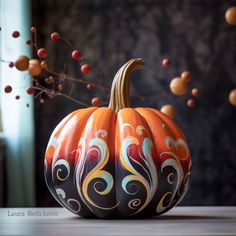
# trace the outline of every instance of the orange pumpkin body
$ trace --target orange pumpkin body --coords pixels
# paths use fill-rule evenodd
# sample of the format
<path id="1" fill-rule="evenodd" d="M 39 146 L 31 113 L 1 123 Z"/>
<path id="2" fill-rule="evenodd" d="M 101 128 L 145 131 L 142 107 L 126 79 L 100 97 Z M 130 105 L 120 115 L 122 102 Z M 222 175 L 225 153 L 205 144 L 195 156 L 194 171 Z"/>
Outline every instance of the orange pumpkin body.
<path id="1" fill-rule="evenodd" d="M 45 155 L 45 178 L 51 192 L 61 205 L 80 216 L 87 217 L 111 218 L 118 217 L 148 217 L 158 215 L 168 210 L 178 203 L 186 192 L 191 169 L 191 160 L 188 146 L 185 137 L 173 121 L 164 114 L 157 110 L 149 108 L 119 108 L 122 102 L 117 105 L 119 109 L 112 107 L 90 108 L 80 109 L 70 114 L 60 122 L 51 136 Z"/>

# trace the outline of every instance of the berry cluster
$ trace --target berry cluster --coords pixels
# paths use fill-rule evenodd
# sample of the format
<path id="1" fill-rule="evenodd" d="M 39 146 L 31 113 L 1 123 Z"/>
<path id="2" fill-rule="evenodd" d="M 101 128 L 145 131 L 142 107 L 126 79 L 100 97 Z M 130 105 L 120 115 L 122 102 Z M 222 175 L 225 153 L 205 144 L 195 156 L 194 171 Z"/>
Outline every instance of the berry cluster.
<path id="1" fill-rule="evenodd" d="M 30 58 L 25 55 L 21 55 L 14 61 L 8 62 L 9 68 L 14 68 L 20 71 L 28 71 L 32 78 L 33 85 L 25 90 L 26 93 L 32 95 L 42 103 L 45 103 L 45 98 L 49 98 L 51 99 L 57 96 L 62 96 L 71 100 L 83 106 L 89 106 L 89 105 L 68 95 L 64 93 L 65 83 L 68 81 L 75 83 L 80 83 L 85 84 L 87 89 L 89 90 L 95 87 L 102 89 L 107 90 L 106 88 L 98 84 L 89 81 L 82 78 L 78 78 L 70 77 L 63 73 L 59 73 L 50 68 L 47 62 L 48 52 L 44 47 L 38 47 L 37 36 L 37 27 L 31 27 L 32 39 L 28 39 L 24 42 L 28 45 L 32 47 L 33 51 L 36 56 L 34 58 Z M 82 55 L 80 50 L 73 48 L 72 45 L 57 32 L 54 32 L 50 34 L 50 39 L 55 42 L 60 40 L 71 47 L 71 59 L 77 61 L 80 66 L 81 74 L 85 76 L 91 72 L 91 68 L 89 64 L 85 63 L 82 63 Z M 91 106 L 101 106 L 102 103 L 100 97 L 94 97 L 91 101 Z M 14 90 L 11 85 L 7 85 L 4 89 L 5 93 L 10 93 Z M 11 33 L 13 38 L 17 38 L 21 36 L 19 31 L 15 31 Z M 19 94 L 14 98 L 20 99 Z M 7 61 L 1 60 L 3 62 Z"/>
<path id="2" fill-rule="evenodd" d="M 54 43 L 61 41 L 69 46 L 71 50 L 71 59 L 78 62 L 82 74 L 82 78 L 71 77 L 63 73 L 54 71 L 48 64 L 47 59 L 49 54 L 46 48 L 38 46 L 37 37 L 37 27 L 31 27 L 32 38 L 26 40 L 25 43 L 32 47 L 35 56 L 33 59 L 21 54 L 15 61 L 8 62 L 10 68 L 14 68 L 20 71 L 28 71 L 32 78 L 33 85 L 25 89 L 26 94 L 32 95 L 43 104 L 46 98 L 52 99 L 58 96 L 62 96 L 71 100 L 83 106 L 89 106 L 89 105 L 64 93 L 65 84 L 66 82 L 81 83 L 85 85 L 87 90 L 90 90 L 94 88 L 98 88 L 107 91 L 111 91 L 105 87 L 83 78 L 83 77 L 92 72 L 90 65 L 86 63 L 82 63 L 83 59 L 81 51 L 75 48 L 57 32 L 51 33 L 50 38 Z M 174 95 L 181 96 L 186 95 L 189 90 L 188 85 L 191 75 L 189 71 L 184 71 L 181 75 L 181 77 L 176 77 L 171 81 L 170 86 L 171 91 Z M 172 105 L 168 104 L 161 108 L 161 111 L 173 118 L 176 113 L 175 109 Z M 91 98 L 91 106 L 102 106 L 102 100 L 98 97 Z M 172 64 L 169 58 L 165 58 L 162 62 L 163 68 L 169 68 Z M 189 99 L 186 104 L 192 108 L 196 105 L 194 99 Z M 10 93 L 14 90 L 11 85 L 7 85 L 4 89 L 6 93 Z M 11 33 L 13 38 L 17 38 L 21 36 L 19 31 L 15 31 Z M 193 96 L 198 96 L 200 91 L 196 88 L 193 88 L 192 93 Z M 138 95 L 136 97 L 143 100 L 148 99 Z M 20 99 L 20 95 L 16 95 L 15 98 Z"/>
<path id="3" fill-rule="evenodd" d="M 177 96 L 183 96 L 188 94 L 190 90 L 189 87 L 189 83 L 192 76 L 192 74 L 188 71 L 183 71 L 180 77 L 176 77 L 171 80 L 170 85 L 170 90 L 172 93 L 173 94 Z M 169 116 L 169 117 L 174 118 L 175 114 L 176 116 L 176 111 L 173 105 L 169 104 L 165 104 L 167 105 L 162 106 L 161 111 Z M 164 58 L 162 61 L 162 66 L 167 69 L 168 68 L 172 65 L 171 60 L 168 58 Z M 189 98 L 187 101 L 187 106 L 190 108 L 194 108 L 195 106 L 195 99 L 193 98 Z M 191 95 L 194 97 L 197 97 L 200 93 L 199 89 L 194 87 L 191 91 Z"/>

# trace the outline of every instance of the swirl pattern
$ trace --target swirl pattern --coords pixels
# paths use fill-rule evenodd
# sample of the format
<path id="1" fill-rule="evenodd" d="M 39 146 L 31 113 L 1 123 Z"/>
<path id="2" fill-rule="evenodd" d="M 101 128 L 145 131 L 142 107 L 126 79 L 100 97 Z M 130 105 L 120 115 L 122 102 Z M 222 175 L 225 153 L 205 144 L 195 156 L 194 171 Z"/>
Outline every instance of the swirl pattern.
<path id="1" fill-rule="evenodd" d="M 101 195 L 105 195 L 109 194 L 111 190 L 114 186 L 114 182 L 113 177 L 108 171 L 103 170 L 107 163 L 109 159 L 109 151 L 107 145 L 103 139 L 99 138 L 99 134 L 102 138 L 106 137 L 107 133 L 105 130 L 100 130 L 95 133 L 95 138 L 91 139 L 89 146 L 90 149 L 86 152 L 86 144 L 83 138 L 81 140 L 81 148 L 78 166 L 76 173 L 76 177 L 77 187 L 79 193 L 85 204 L 92 210 L 90 206 L 91 205 L 97 208 L 106 210 L 114 208 L 115 206 L 108 207 L 100 206 L 94 202 L 88 193 L 89 185 L 95 180 L 93 185 L 93 189 L 96 193 Z M 86 158 L 90 152 L 96 150 L 98 154 L 97 156 L 98 162 L 92 170 L 86 175 L 84 179 L 82 178 L 85 171 L 86 162 Z M 97 187 L 98 185 L 106 187 L 102 190 L 99 190 Z M 103 182 L 99 181 L 102 180 Z"/>
<path id="2" fill-rule="evenodd" d="M 51 138 L 47 150 L 47 157 L 45 160 L 45 176 L 50 190 L 59 203 L 74 213 L 82 216 L 89 217 L 98 216 L 104 218 L 111 216 L 120 216 L 121 209 L 124 216 L 136 217 L 148 215 L 158 215 L 166 211 L 178 203 L 184 195 L 188 188 L 189 180 L 191 173 L 191 163 L 188 147 L 184 139 L 180 137 L 176 138 L 170 135 L 166 135 L 162 142 L 157 144 L 148 128 L 143 125 L 134 125 L 130 123 L 124 122 L 120 126 L 120 131 L 123 135 L 118 144 L 119 148 L 116 151 L 116 157 L 109 144 L 109 131 L 101 128 L 93 131 L 93 133 L 86 131 L 78 138 L 78 143 L 72 143 L 65 144 L 66 140 L 63 136 L 65 132 L 61 135 Z M 93 120 L 90 120 L 89 126 L 93 125 Z M 72 145 L 73 149 L 67 146 Z"/>
<path id="3" fill-rule="evenodd" d="M 134 195 L 138 194 L 139 188 L 137 184 L 135 192 L 130 192 L 127 188 L 128 184 L 132 182 L 138 182 L 142 184 L 145 188 L 146 192 L 146 198 L 143 204 L 134 214 L 136 214 L 141 211 L 149 204 L 153 197 L 156 191 L 158 182 L 157 170 L 156 170 L 152 155 L 152 147 L 153 145 L 151 139 L 148 137 L 144 137 L 142 145 L 142 149 L 143 157 L 140 152 L 138 154 L 141 161 L 139 162 L 128 155 L 128 150 L 131 145 L 139 145 L 138 139 L 131 136 L 124 139 L 121 145 L 120 158 L 123 168 L 132 173 L 123 178 L 122 183 L 122 187 L 125 192 L 130 195 Z M 133 209 L 137 209 L 137 206 L 141 205 L 141 199 L 137 199 L 135 198 L 129 202 L 128 206 Z M 142 171 L 144 171 L 149 178 L 145 178 L 142 173 L 141 173 L 135 169 L 134 165 L 131 164 L 131 160 L 139 166 L 141 167 Z M 138 135 L 142 135 L 145 128 L 141 126 L 137 126 L 136 132 Z M 136 208 L 132 207 L 134 203 Z M 124 125 L 127 126 L 127 124 Z"/>

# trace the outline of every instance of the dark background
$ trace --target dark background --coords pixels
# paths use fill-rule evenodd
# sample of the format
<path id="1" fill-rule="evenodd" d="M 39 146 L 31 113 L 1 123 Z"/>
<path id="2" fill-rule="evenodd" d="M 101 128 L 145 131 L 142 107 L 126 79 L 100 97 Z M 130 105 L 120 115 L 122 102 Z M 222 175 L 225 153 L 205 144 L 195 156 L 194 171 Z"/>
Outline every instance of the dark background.
<path id="1" fill-rule="evenodd" d="M 59 32 L 77 48 L 81 50 L 86 61 L 92 65 L 93 73 L 87 78 L 109 87 L 115 73 L 123 63 L 134 57 L 142 57 L 146 63 L 145 69 L 140 73 L 136 73 L 131 86 L 133 106 L 151 106 L 158 109 L 166 103 L 172 103 L 177 109 L 176 121 L 182 129 L 190 143 L 193 162 L 193 172 L 189 190 L 181 205 L 236 205 L 236 108 L 228 104 L 228 94 L 230 90 L 236 87 L 236 27 L 230 26 L 225 22 L 224 15 L 227 8 L 232 5 L 236 5 L 236 1 L 214 0 L 128 0 L 124 1 L 98 0 L 75 1 L 33 0 L 33 24 L 39 28 L 39 36 L 40 46 L 44 46 L 49 52 L 48 60 L 51 67 L 77 77 L 81 76 L 79 70 L 79 66 L 70 57 L 71 50 L 64 44 L 60 42 L 55 43 L 50 40 L 50 34 L 55 31 Z M 42 105 L 36 101 L 36 144 L 37 206 L 52 206 L 57 205 L 56 201 L 52 198 L 45 184 L 43 174 L 43 166 L 44 152 L 50 135 L 58 122 L 67 114 L 78 108 L 78 105 L 63 98 L 55 98 Z M 169 92 L 169 83 L 173 77 L 178 76 L 184 69 L 189 69 L 193 74 L 191 86 L 200 87 L 201 95 L 197 100 L 197 105 L 195 109 L 187 109 L 186 102 L 190 96 L 177 98 Z M 106 102 L 110 95 L 96 89 L 88 92 L 83 85 L 73 86 L 73 96 L 88 103 L 93 96 L 98 95 Z M 161 60 L 166 56 L 172 59 L 172 67 L 168 70 L 161 68 Z M 146 100 L 138 99 L 135 95 L 145 96 Z"/>

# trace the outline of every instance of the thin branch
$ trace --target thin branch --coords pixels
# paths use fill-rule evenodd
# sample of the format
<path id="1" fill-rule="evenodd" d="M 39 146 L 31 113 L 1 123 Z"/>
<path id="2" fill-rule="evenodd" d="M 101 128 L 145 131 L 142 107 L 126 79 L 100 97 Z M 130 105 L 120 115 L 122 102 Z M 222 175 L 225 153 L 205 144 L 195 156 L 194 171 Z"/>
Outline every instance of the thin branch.
<path id="1" fill-rule="evenodd" d="M 66 98 L 72 101 L 85 107 L 89 107 L 91 106 L 83 102 L 79 101 L 76 99 L 74 99 L 74 98 L 62 93 L 58 92 L 56 92 L 56 95 L 58 95 Z"/>

